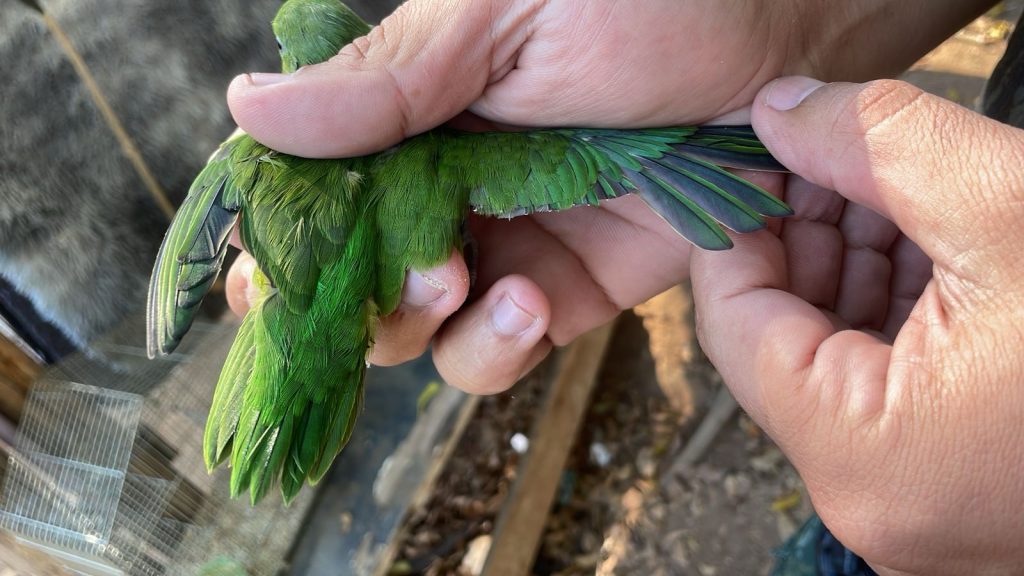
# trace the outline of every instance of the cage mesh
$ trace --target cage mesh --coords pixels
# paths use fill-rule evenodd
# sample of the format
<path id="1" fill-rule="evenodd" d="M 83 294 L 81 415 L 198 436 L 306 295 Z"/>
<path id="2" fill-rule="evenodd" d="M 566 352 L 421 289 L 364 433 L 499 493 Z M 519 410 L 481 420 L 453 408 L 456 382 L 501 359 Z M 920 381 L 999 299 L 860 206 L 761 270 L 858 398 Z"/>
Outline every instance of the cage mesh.
<path id="1" fill-rule="evenodd" d="M 85 574 L 275 574 L 280 568 L 287 551 L 274 544 L 274 530 L 299 521 L 309 500 L 302 497 L 288 510 L 271 501 L 252 509 L 245 501 L 229 501 L 225 473 L 207 474 L 202 460 L 201 436 L 217 376 L 237 328 L 236 322 L 196 323 L 175 354 L 153 361 L 147 360 L 138 316 L 96 344 L 90 354 L 76 354 L 46 372 L 27 397 L 14 445 L 8 447 L 6 471 L 0 499 L 0 526 L 26 545 L 46 551 L 75 572 Z M 258 516 L 261 534 L 235 529 Z"/>

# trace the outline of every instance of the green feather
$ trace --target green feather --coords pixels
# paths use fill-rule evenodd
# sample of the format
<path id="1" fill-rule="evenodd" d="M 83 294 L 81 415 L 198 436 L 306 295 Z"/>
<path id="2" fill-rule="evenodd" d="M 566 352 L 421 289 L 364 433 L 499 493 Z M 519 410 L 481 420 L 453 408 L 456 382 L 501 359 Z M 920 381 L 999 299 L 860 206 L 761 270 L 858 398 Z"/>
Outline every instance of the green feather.
<path id="1" fill-rule="evenodd" d="M 241 410 L 243 395 L 251 374 L 255 351 L 253 347 L 254 329 L 257 314 L 251 311 L 242 322 L 226 361 L 217 384 L 209 414 L 209 421 L 204 434 L 204 458 L 207 469 L 212 470 L 227 457 L 236 428 Z"/>

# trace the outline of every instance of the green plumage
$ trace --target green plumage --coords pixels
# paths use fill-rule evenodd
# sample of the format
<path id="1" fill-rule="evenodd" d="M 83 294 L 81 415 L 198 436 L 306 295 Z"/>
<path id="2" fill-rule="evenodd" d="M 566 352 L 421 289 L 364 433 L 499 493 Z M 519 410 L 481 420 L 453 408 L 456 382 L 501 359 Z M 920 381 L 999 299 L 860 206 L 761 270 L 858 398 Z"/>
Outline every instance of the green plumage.
<path id="1" fill-rule="evenodd" d="M 220 270 L 231 228 L 238 224 L 242 242 L 259 264 L 251 283 L 260 294 L 242 324 L 218 382 L 204 436 L 204 454 L 208 468 L 230 461 L 232 496 L 248 490 L 254 503 L 276 482 L 288 503 L 305 483 L 317 483 L 349 439 L 361 404 L 367 356 L 379 317 L 397 309 L 407 271 L 441 265 L 463 242 L 461 231 L 469 210 L 504 217 L 597 204 L 602 200 L 636 192 L 686 239 L 707 250 L 732 246 L 721 225 L 742 233 L 761 229 L 766 216 L 788 216 L 786 204 L 717 166 L 781 170 L 748 127 L 680 127 L 642 130 L 561 129 L 508 133 L 469 133 L 441 128 L 416 136 L 387 151 L 361 158 L 313 160 L 275 152 L 243 134 L 225 142 L 198 176 L 166 235 L 155 265 L 150 287 L 148 330 L 150 356 L 171 352 L 187 330 L 198 306 Z M 370 28 L 337 0 L 287 0 L 274 20 L 285 73 L 327 58 Z"/>

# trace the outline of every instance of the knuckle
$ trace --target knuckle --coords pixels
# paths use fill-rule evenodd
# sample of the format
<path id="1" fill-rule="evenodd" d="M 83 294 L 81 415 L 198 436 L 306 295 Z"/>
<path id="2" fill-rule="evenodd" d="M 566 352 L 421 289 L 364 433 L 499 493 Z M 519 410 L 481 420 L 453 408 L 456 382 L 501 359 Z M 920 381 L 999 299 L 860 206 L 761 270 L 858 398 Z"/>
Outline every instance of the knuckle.
<path id="1" fill-rule="evenodd" d="M 412 360 L 423 354 L 426 349 L 425 345 L 420 347 L 400 346 L 389 345 L 388 343 L 383 342 L 378 345 L 375 345 L 370 358 L 371 363 L 378 366 L 395 366 Z"/>
<path id="2" fill-rule="evenodd" d="M 429 336 L 409 327 L 398 312 L 390 317 L 382 319 L 376 335 L 370 359 L 372 364 L 382 366 L 394 366 L 414 359 L 422 355 L 426 350 L 429 344 Z"/>
<path id="3" fill-rule="evenodd" d="M 868 125 L 882 124 L 901 113 L 926 95 L 923 90 L 903 81 L 884 79 L 865 83 L 853 103 L 857 116 L 866 121 Z"/>
<path id="4" fill-rule="evenodd" d="M 916 150 L 915 142 L 922 142 L 932 128 L 930 119 L 935 116 L 921 113 L 933 105 L 931 97 L 921 90 L 905 82 L 892 80 L 880 80 L 865 84 L 858 94 L 847 103 L 847 108 L 840 116 L 834 131 L 844 133 L 863 143 L 869 162 L 888 164 L 899 161 Z"/>
<path id="5" fill-rule="evenodd" d="M 371 40 L 369 36 L 364 36 L 356 39 L 350 44 L 342 48 L 339 53 L 339 57 L 350 62 L 364 62 L 368 59 L 371 48 Z"/>
<path id="6" fill-rule="evenodd" d="M 1024 163 L 1024 131 L 999 124 L 989 120 L 973 123 L 969 130 L 965 130 L 966 136 L 964 146 L 976 151 L 977 158 L 972 166 L 957 166 L 961 174 L 975 178 L 978 197 L 978 203 L 984 206 L 996 225 L 992 227 L 993 237 L 989 240 L 996 241 L 1011 238 L 1014 245 L 1019 246 L 1021 233 L 1018 224 L 1024 215 L 1024 172 L 1020 168 Z"/>
<path id="7" fill-rule="evenodd" d="M 507 388 L 501 378 L 483 374 L 480 363 L 467 358 L 462 354 L 452 351 L 450 346 L 442 345 L 434 346 L 433 353 L 433 359 L 438 372 L 447 383 L 460 389 L 475 394 L 491 394 L 499 392 Z"/>
<path id="8" fill-rule="evenodd" d="M 411 43 L 399 41 L 406 37 L 403 13 L 397 12 L 374 27 L 366 36 L 358 38 L 341 50 L 338 55 L 330 59 L 331 64 L 361 71 L 373 70 L 381 74 L 394 110 L 398 131 L 402 137 L 410 136 L 414 113 L 410 97 L 410 88 L 395 72 L 402 67 L 403 59 L 419 51 L 406 46 Z"/>
<path id="9" fill-rule="evenodd" d="M 399 40 L 408 36 L 409 4 L 405 4 L 372 28 L 368 34 L 358 38 L 343 48 L 335 58 L 349 65 L 363 66 L 382 61 L 394 60 L 403 44 Z"/>
<path id="10" fill-rule="evenodd" d="M 378 25 L 373 27 L 365 39 L 368 55 L 375 58 L 380 57 L 387 59 L 391 59 L 395 57 L 403 45 L 402 39 L 407 37 L 409 31 L 408 20 L 408 9 L 403 9 L 409 5 L 405 5 L 386 18 Z"/>

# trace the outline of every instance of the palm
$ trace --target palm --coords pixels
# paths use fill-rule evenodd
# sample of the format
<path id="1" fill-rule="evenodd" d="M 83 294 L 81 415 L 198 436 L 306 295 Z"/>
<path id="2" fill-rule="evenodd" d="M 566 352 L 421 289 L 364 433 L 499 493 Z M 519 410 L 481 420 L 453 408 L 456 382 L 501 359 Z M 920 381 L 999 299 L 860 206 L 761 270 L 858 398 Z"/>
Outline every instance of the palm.
<path id="1" fill-rule="evenodd" d="M 501 61 L 491 63 L 497 70 L 470 110 L 488 120 L 515 125 L 604 126 L 673 125 L 706 121 L 743 107 L 766 81 L 784 71 L 784 55 L 771 49 L 772 27 L 762 25 L 769 12 L 757 3 L 732 3 L 728 9 L 709 10 L 699 1 L 656 0 L 661 6 L 637 10 L 628 2 L 592 3 L 550 3 L 537 17 L 537 28 L 517 56 L 512 70 L 503 70 Z M 478 293 L 508 274 L 522 274 L 536 283 L 550 300 L 552 315 L 548 336 L 556 344 L 562 344 L 687 278 L 692 246 L 678 237 L 659 217 L 634 197 L 603 203 L 601 209 L 580 209 L 507 221 L 475 219 L 472 227 L 482 253 L 477 271 Z M 764 185 L 773 181 L 771 176 L 744 174 Z M 666 23 L 687 22 L 686 30 L 666 29 Z M 665 62 L 679 62 L 679 69 L 666 75 Z M 737 26 L 749 29 L 749 34 L 734 34 Z M 639 34 L 638 30 L 663 31 L 659 34 Z"/>
<path id="2" fill-rule="evenodd" d="M 780 10 L 755 2 L 734 2 L 711 9 L 701 0 L 654 0 L 638 10 L 633 2 L 548 3 L 533 20 L 531 35 L 514 59 L 514 69 L 506 70 L 513 62 L 492 61 L 492 76 L 481 97 L 470 109 L 483 116 L 508 123 L 528 125 L 582 125 L 621 126 L 686 124 L 706 121 L 746 105 L 764 83 L 786 71 L 785 54 L 772 41 L 776 28 L 770 19 L 779 17 Z"/>
<path id="3" fill-rule="evenodd" d="M 578 208 L 566 212 L 542 214 L 510 220 L 475 218 L 470 225 L 480 250 L 477 272 L 477 291 L 485 290 L 498 280 L 510 274 L 521 274 L 536 283 L 550 300 L 552 315 L 548 336 L 557 345 L 565 344 L 583 332 L 609 320 L 621 310 L 633 306 L 683 280 L 688 274 L 688 261 L 692 246 L 682 239 L 641 201 L 629 197 L 606 202 L 601 208 Z"/>
<path id="4" fill-rule="evenodd" d="M 894 340 L 931 277 L 931 262 L 917 246 L 903 235 L 895 225 L 867 208 L 848 202 L 836 193 L 816 187 L 796 177 L 791 177 L 785 196 L 796 212 L 795 217 L 784 222 L 781 233 L 781 239 L 786 253 L 790 292 L 815 307 L 839 328 L 850 328 L 869 331 L 889 341 Z"/>

